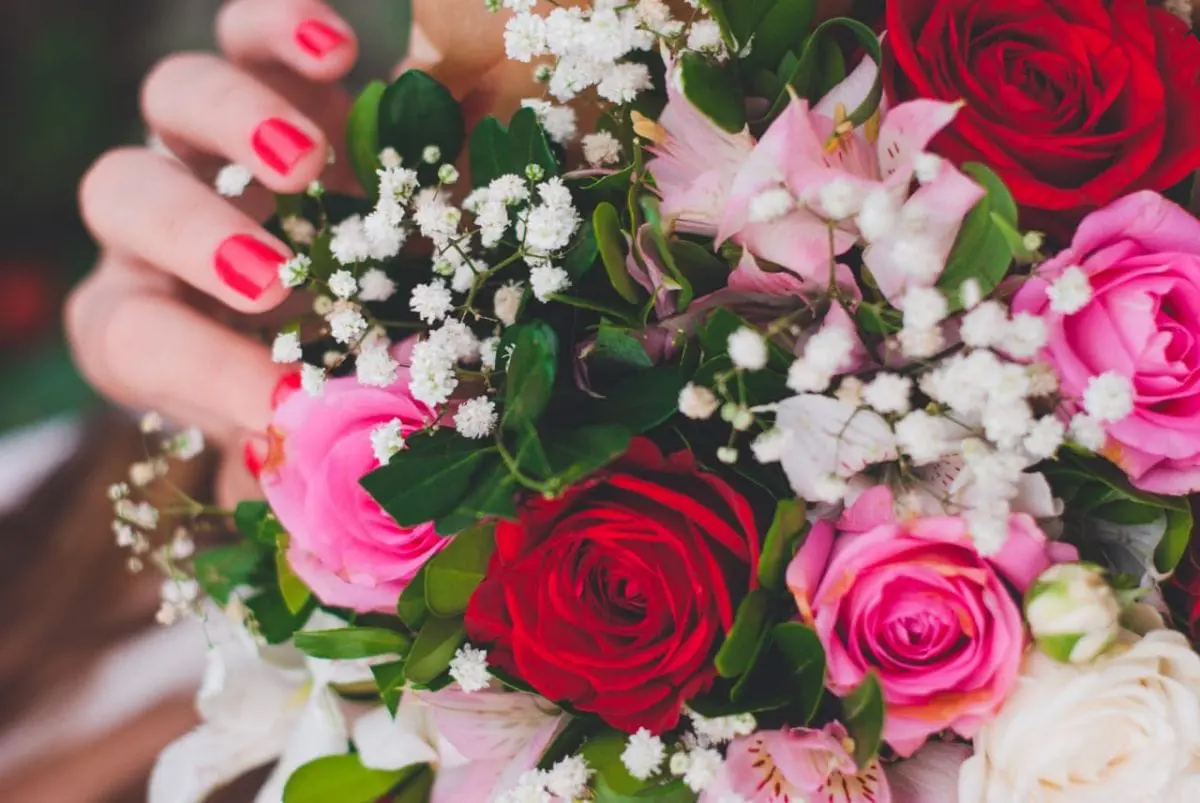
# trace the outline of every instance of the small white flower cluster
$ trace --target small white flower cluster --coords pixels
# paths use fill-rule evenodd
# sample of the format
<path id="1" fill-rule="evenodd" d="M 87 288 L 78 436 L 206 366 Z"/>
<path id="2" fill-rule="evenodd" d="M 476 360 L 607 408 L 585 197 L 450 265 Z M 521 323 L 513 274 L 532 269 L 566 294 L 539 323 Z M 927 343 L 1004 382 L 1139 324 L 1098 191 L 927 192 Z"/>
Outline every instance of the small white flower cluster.
<path id="1" fill-rule="evenodd" d="M 465 644 L 457 650 L 449 665 L 449 674 L 465 693 L 474 693 L 485 689 L 490 685 L 491 677 L 488 671 L 487 654 L 485 650 L 475 648 Z"/>
<path id="2" fill-rule="evenodd" d="M 581 756 L 569 756 L 560 760 L 549 771 L 536 769 L 527 771 L 518 778 L 516 786 L 496 798 L 496 803 L 553 803 L 560 801 L 572 802 L 588 798 L 588 783 L 593 771 Z"/>
<path id="3" fill-rule="evenodd" d="M 544 57 L 553 57 L 554 65 L 538 70 L 538 77 L 546 80 L 549 93 L 562 103 L 593 87 L 602 98 L 617 103 L 627 103 L 652 86 L 649 69 L 642 64 L 624 59 L 634 51 L 651 51 L 657 39 L 655 27 L 676 34 L 682 29 L 671 18 L 669 10 L 662 3 L 651 3 L 649 9 L 638 11 L 645 3 L 629 4 L 619 0 L 595 0 L 590 8 L 556 8 L 544 16 L 532 12 L 532 6 L 518 0 L 505 0 L 504 6 L 518 11 L 507 23 L 504 38 L 507 55 L 512 60 L 528 63 Z"/>
<path id="4" fill-rule="evenodd" d="M 254 179 L 252 171 L 244 165 L 233 163 L 225 166 L 219 171 L 215 180 L 215 188 L 221 197 L 232 198 L 240 197 Z"/>
<path id="5" fill-rule="evenodd" d="M 666 748 L 662 739 L 643 727 L 630 736 L 620 758 L 624 766 L 631 776 L 639 780 L 647 780 L 659 772 L 666 757 Z"/>
<path id="6" fill-rule="evenodd" d="M 411 356 L 410 369 L 410 391 L 415 399 L 431 409 L 435 409 L 447 403 L 458 386 L 457 366 L 461 362 L 474 363 L 480 360 L 480 342 L 468 326 L 457 320 L 447 320 L 440 328 L 430 331 L 425 339 L 414 345 Z M 474 431 L 488 423 L 487 411 L 478 403 L 464 419 Z"/>

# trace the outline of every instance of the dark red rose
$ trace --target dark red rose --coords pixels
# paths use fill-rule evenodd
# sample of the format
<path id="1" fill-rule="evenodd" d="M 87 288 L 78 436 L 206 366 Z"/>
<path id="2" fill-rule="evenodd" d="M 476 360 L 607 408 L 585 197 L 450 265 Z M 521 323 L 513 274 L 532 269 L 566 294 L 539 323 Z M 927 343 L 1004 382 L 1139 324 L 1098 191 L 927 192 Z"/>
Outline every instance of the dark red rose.
<path id="1" fill-rule="evenodd" d="M 497 549 L 485 580 L 472 598 L 466 614 L 466 631 L 472 642 L 490 645 L 489 662 L 525 680 L 543 696 L 597 714 L 615 728 L 632 732 L 643 726 L 658 734 L 676 725 L 683 702 L 708 688 L 715 675 L 712 660 L 715 649 L 731 625 L 738 601 L 756 584 L 759 538 L 749 503 L 721 479 L 698 469 L 688 451 L 666 456 L 649 440 L 637 439 L 619 463 L 554 501 L 534 500 L 522 508 L 519 523 L 502 522 L 497 529 Z"/>
<path id="2" fill-rule="evenodd" d="M 1200 533 L 1194 528 L 1187 550 L 1164 589 L 1166 598 L 1173 610 L 1187 626 L 1194 639 L 1200 639 Z M 1194 496 L 1190 501 L 1194 517 L 1200 517 L 1200 496 Z"/>
<path id="3" fill-rule="evenodd" d="M 1090 211 L 1138 189 L 1166 190 L 1200 166 L 1200 44 L 1181 20 L 1143 0 L 898 0 L 888 3 L 883 83 L 894 102 L 923 97 L 966 102 L 953 125 L 935 139 L 931 149 L 956 162 L 981 161 L 997 171 L 1029 214 L 1022 223 L 1061 234 Z"/>

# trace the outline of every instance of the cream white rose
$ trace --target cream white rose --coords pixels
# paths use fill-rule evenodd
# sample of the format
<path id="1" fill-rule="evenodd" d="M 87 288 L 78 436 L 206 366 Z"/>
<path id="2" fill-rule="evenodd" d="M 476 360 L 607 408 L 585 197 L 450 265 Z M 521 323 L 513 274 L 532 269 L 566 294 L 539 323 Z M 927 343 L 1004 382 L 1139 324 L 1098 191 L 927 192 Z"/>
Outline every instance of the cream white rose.
<path id="1" fill-rule="evenodd" d="M 1194 803 L 1200 800 L 1200 659 L 1180 633 L 1158 630 L 1128 645 L 1120 645 L 1094 663 L 1083 667 L 1060 663 L 1033 649 L 1028 652 L 1019 685 L 998 714 L 975 738 L 975 754 L 964 763 L 959 779 L 959 803 Z"/>

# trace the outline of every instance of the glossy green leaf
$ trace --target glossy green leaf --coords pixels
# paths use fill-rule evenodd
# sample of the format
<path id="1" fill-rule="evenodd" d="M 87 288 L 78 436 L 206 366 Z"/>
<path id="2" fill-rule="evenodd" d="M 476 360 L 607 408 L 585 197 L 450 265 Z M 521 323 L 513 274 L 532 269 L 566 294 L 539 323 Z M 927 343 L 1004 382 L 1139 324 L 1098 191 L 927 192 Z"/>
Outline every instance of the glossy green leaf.
<path id="1" fill-rule="evenodd" d="M 854 759 L 858 767 L 865 767 L 877 756 L 881 745 L 884 720 L 884 702 L 882 690 L 875 672 L 869 672 L 862 683 L 842 699 L 844 712 L 843 721 L 854 743 Z"/>
<path id="2" fill-rule="evenodd" d="M 482 524 L 463 531 L 452 538 L 449 544 L 430 559 L 425 570 L 425 600 L 430 612 L 439 617 L 452 617 L 464 613 L 473 593 L 485 576 L 490 559 L 495 549 L 494 526 Z"/>
<path id="3" fill-rule="evenodd" d="M 405 664 L 404 660 L 392 661 L 392 662 L 372 664 L 370 668 L 380 697 L 390 713 L 394 716 L 398 707 L 402 695 L 405 682 Z"/>
<path id="4" fill-rule="evenodd" d="M 246 600 L 246 606 L 251 613 L 257 630 L 269 644 L 281 644 L 292 638 L 293 634 L 301 628 L 309 617 L 314 606 L 311 600 L 301 611 L 293 613 L 288 607 L 277 587 L 271 586 L 264 589 Z"/>
<path id="5" fill-rule="evenodd" d="M 456 651 L 465 642 L 465 633 L 461 619 L 445 619 L 433 617 L 429 619 L 415 640 L 406 660 L 406 674 L 409 682 L 425 685 L 429 684 L 446 671 Z"/>
<path id="6" fill-rule="evenodd" d="M 834 36 L 839 28 L 844 29 L 877 65 L 882 63 L 882 52 L 878 36 L 870 27 L 854 19 L 840 17 L 827 20 L 819 25 L 808 39 L 799 59 L 794 61 L 785 81 L 785 86 L 791 86 L 801 95 L 814 102 L 820 99 L 809 94 L 819 90 L 819 84 L 808 85 L 819 74 L 823 40 Z M 856 126 L 864 125 L 877 111 L 883 95 L 882 80 L 882 71 L 880 69 L 870 90 L 857 108 L 848 111 L 847 119 Z M 773 120 L 785 107 L 790 100 L 785 88 L 777 97 L 762 122 Z"/>
<path id="7" fill-rule="evenodd" d="M 673 240 L 669 245 L 672 256 L 681 275 L 687 279 L 696 296 L 703 296 L 727 286 L 730 274 L 730 266 L 710 249 L 686 240 Z"/>
<path id="8" fill-rule="evenodd" d="M 473 474 L 491 450 L 448 430 L 432 435 L 413 436 L 409 440 L 406 449 L 393 457 L 390 462 L 364 477 L 360 483 L 381 506 L 390 515 L 402 526 L 414 526 L 438 519 L 452 512 L 468 491 Z"/>
<path id="9" fill-rule="evenodd" d="M 508 329 L 501 345 L 501 353 L 508 353 L 507 346 L 512 345 L 511 357 L 508 363 L 503 426 L 511 430 L 523 423 L 537 422 L 550 399 L 557 373 L 558 341 L 554 330 L 544 322 L 536 322 L 514 325 Z"/>
<path id="10" fill-rule="evenodd" d="M 597 803 L 633 803 L 637 801 L 661 803 L 681 803 L 695 800 L 695 795 L 677 780 L 664 783 L 656 779 L 642 781 L 631 776 L 620 758 L 626 747 L 628 736 L 622 733 L 608 731 L 588 739 L 579 752 L 596 774 L 592 785 Z"/>
<path id="11" fill-rule="evenodd" d="M 589 416 L 600 421 L 616 423 L 636 434 L 644 433 L 665 422 L 677 412 L 679 395 L 685 383 L 681 374 L 677 369 L 663 367 L 639 370 L 617 380 L 605 390 L 606 398 L 589 402 Z"/>
<path id="12" fill-rule="evenodd" d="M 397 614 L 402 623 L 411 631 L 415 632 L 420 630 L 427 618 L 429 613 L 425 598 L 425 577 L 427 569 L 427 563 L 413 578 L 401 593 L 397 603 Z"/>
<path id="13" fill-rule="evenodd" d="M 240 502 L 234 511 L 234 523 L 238 533 L 247 539 L 268 547 L 274 547 L 275 543 L 273 538 L 267 539 L 263 538 L 263 523 L 271 514 L 269 506 L 265 501 L 252 500 Z"/>
<path id="14" fill-rule="evenodd" d="M 347 124 L 346 145 L 349 162 L 366 194 L 373 199 L 377 198 L 379 181 L 376 172 L 380 167 L 378 156 L 381 149 L 379 145 L 379 119 L 380 107 L 387 85 L 381 81 L 373 81 L 364 88 L 353 105 Z"/>
<path id="15" fill-rule="evenodd" d="M 507 467 L 498 456 L 488 456 L 471 480 L 471 489 L 450 514 L 436 521 L 435 528 L 440 535 L 454 535 L 481 520 L 492 518 L 514 518 L 516 514 L 515 498 L 518 485 Z"/>
<path id="16" fill-rule="evenodd" d="M 276 571 L 278 588 L 288 610 L 294 614 L 300 613 L 310 601 L 312 593 L 308 587 L 295 573 L 288 560 L 287 553 L 287 540 L 285 535 L 280 540 L 275 556 Z"/>
<path id="17" fill-rule="evenodd" d="M 744 674 L 750 667 L 755 654 L 755 646 L 768 626 L 769 597 L 764 589 L 756 589 L 748 594 L 739 605 L 731 629 L 714 659 L 714 664 L 721 677 L 734 678 Z"/>
<path id="18" fill-rule="evenodd" d="M 727 132 L 737 133 L 745 129 L 746 121 L 745 99 L 735 73 L 723 66 L 714 64 L 695 51 L 687 51 L 678 59 L 684 95 L 699 111 Z"/>
<path id="19" fill-rule="evenodd" d="M 638 303 L 641 297 L 639 290 L 629 273 L 626 261 L 624 239 L 618 211 L 611 203 L 603 202 L 596 207 L 593 213 L 593 229 L 597 246 L 609 280 L 613 287 L 622 298 L 631 303 Z"/>
<path id="20" fill-rule="evenodd" d="M 762 587 L 772 591 L 781 591 L 784 587 L 786 572 L 806 528 L 806 508 L 803 500 L 789 499 L 777 504 L 772 523 L 765 538 L 760 558 L 758 572 L 759 582 Z"/>
<path id="21" fill-rule="evenodd" d="M 636 369 L 651 368 L 654 364 L 641 340 L 633 336 L 627 331 L 606 325 L 601 325 L 597 331 L 595 341 L 584 357 L 589 361 L 599 361 Z"/>
<path id="22" fill-rule="evenodd" d="M 1016 206 L 1009 191 L 990 169 L 977 163 L 967 163 L 962 169 L 984 187 L 988 192 L 967 215 L 937 285 L 946 295 L 955 309 L 961 305 L 960 289 L 966 280 L 975 279 L 984 295 L 996 288 L 1007 274 L 1013 262 L 1013 253 L 1005 234 L 995 223 L 992 213 L 1015 224 Z"/>
<path id="23" fill-rule="evenodd" d="M 799 50 L 815 19 L 816 11 L 816 0 L 774 0 L 773 4 L 759 22 L 754 32 L 752 45 L 749 53 L 742 57 L 743 68 L 751 74 L 760 70 L 775 70 L 786 53 L 794 49 Z"/>
<path id="24" fill-rule="evenodd" d="M 321 757 L 300 767 L 288 779 L 283 795 L 283 803 L 375 803 L 388 792 L 419 772 L 425 765 L 416 765 L 399 770 L 387 771 L 369 769 L 363 766 L 357 754 Z"/>
<path id="25" fill-rule="evenodd" d="M 559 164 L 544 130 L 538 121 L 536 113 L 532 108 L 522 108 L 515 113 L 510 122 L 508 131 L 510 144 L 510 153 L 516 164 L 518 174 L 523 176 L 526 167 L 530 164 L 536 164 L 542 168 L 547 178 L 559 175 Z"/>
<path id="26" fill-rule="evenodd" d="M 658 199 L 650 195 L 643 195 L 639 201 L 639 206 L 645 219 L 645 223 L 649 228 L 659 260 L 660 266 L 666 274 L 664 283 L 673 284 L 679 291 L 676 303 L 677 309 L 684 310 L 690 305 L 695 295 L 691 282 L 682 272 L 675 258 L 675 253 L 672 249 L 672 242 L 668 238 L 665 224 L 661 215 Z"/>
<path id="27" fill-rule="evenodd" d="M 538 769 L 549 770 L 560 760 L 576 754 L 587 739 L 604 726 L 598 720 L 588 717 L 571 717 L 566 724 L 543 753 L 538 764 Z"/>
<path id="28" fill-rule="evenodd" d="M 316 631 L 303 631 L 295 634 L 294 643 L 297 649 L 312 657 L 333 660 L 353 660 L 393 654 L 402 655 L 407 654 L 412 641 L 405 635 L 396 631 L 375 627 L 348 627 L 339 629 Z"/>
<path id="29" fill-rule="evenodd" d="M 594 230 L 590 227 L 584 226 L 563 258 L 562 267 L 574 283 L 582 279 L 592 268 L 600 257 L 600 253 Z"/>
<path id="30" fill-rule="evenodd" d="M 561 488 L 566 488 L 589 476 L 626 453 L 633 434 L 628 428 L 615 424 L 592 424 L 557 435 L 546 444 L 546 454 L 550 462 L 555 482 Z"/>
<path id="31" fill-rule="evenodd" d="M 410 778 L 403 781 L 399 791 L 394 793 L 388 803 L 429 803 L 432 789 L 437 775 L 428 765 L 424 765 Z"/>
<path id="32" fill-rule="evenodd" d="M 458 103 L 444 86 L 425 73 L 418 70 L 409 70 L 396 79 L 383 93 L 379 107 L 379 148 L 393 147 L 400 155 L 407 166 L 418 166 L 419 173 L 428 180 L 436 173 L 437 166 L 424 164 L 422 157 L 424 150 L 431 145 L 440 148 L 442 163 L 453 163 L 462 149 L 465 133 L 463 117 Z"/>
<path id="33" fill-rule="evenodd" d="M 1185 506 L 1181 509 L 1165 510 L 1166 518 L 1166 529 L 1155 551 L 1154 558 L 1155 566 L 1162 574 L 1173 572 L 1187 552 L 1194 528 L 1193 514 L 1190 507 Z"/>
<path id="34" fill-rule="evenodd" d="M 206 550 L 197 554 L 194 559 L 194 568 L 196 580 L 208 595 L 222 605 L 227 604 L 232 591 L 240 586 L 252 585 L 264 554 L 256 544 L 246 543 L 227 547 L 222 547 Z"/>
<path id="35" fill-rule="evenodd" d="M 500 176 L 512 173 L 518 173 L 518 169 L 511 157 L 508 132 L 505 128 L 495 117 L 489 116 L 480 121 L 471 132 L 469 143 L 469 153 L 472 188 L 484 188 Z"/>
<path id="36" fill-rule="evenodd" d="M 807 723 L 815 715 L 824 695 L 826 658 L 819 637 L 812 629 L 798 622 L 787 622 L 776 625 L 772 631 L 772 649 L 782 658 L 782 667 L 786 670 L 792 697 L 805 712 Z"/>

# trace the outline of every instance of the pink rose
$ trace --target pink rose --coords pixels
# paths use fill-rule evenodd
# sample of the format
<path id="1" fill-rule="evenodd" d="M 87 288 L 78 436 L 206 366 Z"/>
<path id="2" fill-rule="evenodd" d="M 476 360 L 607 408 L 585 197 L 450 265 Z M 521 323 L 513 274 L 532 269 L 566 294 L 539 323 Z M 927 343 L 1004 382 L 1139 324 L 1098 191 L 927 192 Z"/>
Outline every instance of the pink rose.
<path id="1" fill-rule="evenodd" d="M 1075 552 L 1070 546 L 1050 544 L 1031 517 L 1021 514 L 1010 517 L 1008 539 L 1000 554 L 985 559 L 975 550 L 963 518 L 941 517 L 885 522 L 863 532 L 837 531 L 830 522 L 818 522 L 790 566 L 787 578 L 803 619 L 814 627 L 827 653 L 827 684 L 836 694 L 845 694 L 860 684 L 871 669 L 879 676 L 886 705 L 884 737 L 902 755 L 911 755 L 932 734 L 950 727 L 968 739 L 996 712 L 1017 681 L 1025 638 L 1020 606 L 1011 589 L 1021 593 L 1038 574 L 1053 563 L 1072 558 Z"/>
<path id="2" fill-rule="evenodd" d="M 436 534 L 432 522 L 412 527 L 399 527 L 359 485 L 359 479 L 379 466 L 371 441 L 372 430 L 397 418 L 401 434 L 406 436 L 424 425 L 431 413 L 410 396 L 408 368 L 401 368 L 397 382 L 385 389 L 363 386 L 353 377 L 331 379 L 317 398 L 300 391 L 292 394 L 277 409 L 271 429 L 279 455 L 261 476 L 267 500 L 290 536 L 288 559 L 295 572 L 324 604 L 362 611 L 394 611 L 397 598 L 427 560 L 449 541 Z"/>
<path id="3" fill-rule="evenodd" d="M 743 799 L 749 803 L 776 803 L 811 800 L 832 803 L 894 803 L 887 779 L 877 758 L 860 772 L 847 749 L 850 744 L 845 726 L 835 722 L 820 730 L 803 728 L 762 731 L 731 742 L 719 774 L 701 797 L 699 803 L 719 803 L 730 798 Z"/>
<path id="4" fill-rule="evenodd" d="M 1188 211 L 1147 190 L 1126 197 L 1084 218 L 1070 247 L 1045 264 L 1015 295 L 1014 310 L 1043 316 L 1049 328 L 1049 342 L 1041 356 L 1056 368 L 1064 397 L 1078 403 L 1092 378 L 1111 371 L 1129 379 L 1134 389 L 1133 412 L 1121 421 L 1105 424 L 1108 438 L 1104 454 L 1127 473 L 1135 486 L 1151 492 L 1182 495 L 1200 491 L 1200 224 Z M 1062 314 L 1050 308 L 1050 285 L 1073 265 L 1087 274 L 1092 298 L 1074 314 Z"/>

